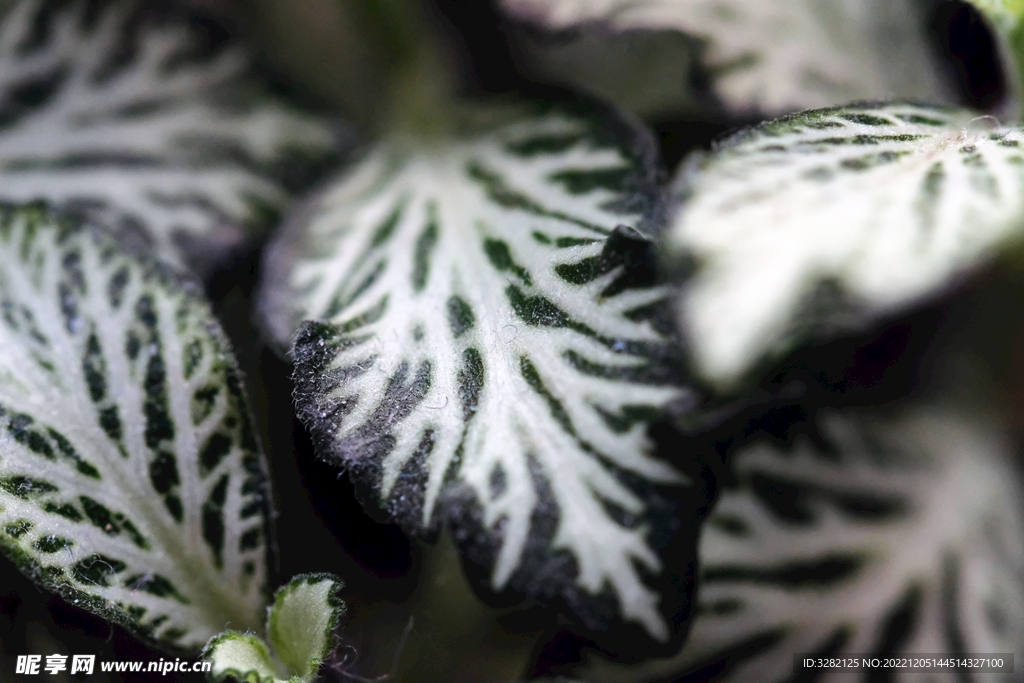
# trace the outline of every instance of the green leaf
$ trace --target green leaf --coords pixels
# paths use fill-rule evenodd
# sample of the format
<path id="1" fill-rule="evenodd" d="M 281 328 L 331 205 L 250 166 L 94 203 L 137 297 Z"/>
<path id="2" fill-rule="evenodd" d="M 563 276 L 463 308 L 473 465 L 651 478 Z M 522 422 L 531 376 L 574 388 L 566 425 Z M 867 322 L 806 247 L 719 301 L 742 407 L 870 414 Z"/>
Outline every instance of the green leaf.
<path id="1" fill-rule="evenodd" d="M 1015 29 L 1024 15 L 1024 3 L 1019 0 L 967 0 L 991 21 L 996 28 L 1009 32 Z"/>
<path id="2" fill-rule="evenodd" d="M 123 255 L 110 238 L 94 230 L 59 221 L 43 207 L 0 207 L 0 548 L 23 572 L 73 603 L 122 624 L 142 636 L 179 650 L 196 650 L 224 627 L 259 628 L 265 603 L 270 496 L 262 459 L 231 350 L 197 287 L 162 267 Z"/>
<path id="3" fill-rule="evenodd" d="M 679 266 L 696 262 L 698 267 L 677 306 L 681 324 L 689 336 L 699 372 L 723 388 L 732 388 L 764 356 L 781 354 L 806 338 L 859 327 L 904 310 L 950 287 L 955 277 L 988 261 L 997 248 L 1020 237 L 1024 219 L 1024 135 L 1019 128 L 1000 127 L 991 117 L 976 118 L 972 112 L 895 104 L 827 109 L 790 116 L 747 130 L 722 143 L 710 156 L 687 165 L 676 182 L 684 206 L 664 238 L 668 260 Z"/>
<path id="4" fill-rule="evenodd" d="M 1019 663 L 1024 653 L 1024 493 L 1007 437 L 986 423 L 943 408 L 918 406 L 895 413 L 870 410 L 823 413 L 814 442 L 804 434 L 785 447 L 764 439 L 742 448 L 733 459 L 736 483 L 723 489 L 700 538 L 701 580 L 697 612 L 688 642 L 678 656 L 629 671 L 617 666 L 595 667 L 583 677 L 596 683 L 676 679 L 682 672 L 722 671 L 721 681 L 758 683 L 794 679 L 794 654 L 834 658 L 867 653 L 879 657 L 926 653 L 931 656 L 971 653 L 1013 653 Z M 821 672 L 821 681 L 867 680 L 869 676 Z M 923 674 L 910 674 L 889 679 L 916 682 Z M 935 680 L 960 680 L 963 670 Z"/>
<path id="5" fill-rule="evenodd" d="M 495 107 L 475 110 L 462 138 L 427 142 L 399 137 L 383 140 L 296 215 L 269 252 L 261 298 L 267 329 L 283 345 L 304 320 L 293 345 L 297 409 L 314 433 L 320 455 L 350 470 L 372 506 L 378 506 L 413 532 L 432 540 L 445 517 L 456 527 L 455 536 L 486 593 L 523 592 L 565 602 L 583 623 L 599 630 L 626 621 L 662 642 L 671 637 L 688 600 L 684 590 L 664 599 L 645 581 L 665 581 L 669 570 L 651 520 L 658 487 L 690 487 L 690 481 L 677 468 L 654 456 L 645 426 L 669 400 L 683 395 L 672 345 L 653 316 L 663 305 L 667 292 L 653 283 L 647 239 L 630 225 L 653 230 L 658 216 L 650 141 L 608 113 Z M 687 563 L 687 555 L 676 546 L 671 562 Z"/>
<path id="6" fill-rule="evenodd" d="M 807 0 L 781 3 L 776 0 L 520 0 L 501 0 L 501 5 L 512 15 L 554 30 L 571 30 L 599 35 L 612 31 L 677 29 L 707 42 L 703 55 L 712 73 L 718 76 L 716 87 L 723 100 L 734 109 L 781 113 L 863 99 L 910 99 L 928 101 L 952 100 L 932 59 L 924 19 L 915 0 Z"/>
<path id="7" fill-rule="evenodd" d="M 276 655 L 289 671 L 307 681 L 315 676 L 321 663 L 336 646 L 333 630 L 339 626 L 344 612 L 344 606 L 339 596 L 343 584 L 330 575 L 324 574 L 298 576 L 276 593 L 274 604 L 269 614 L 267 631 Z"/>
<path id="8" fill-rule="evenodd" d="M 217 41 L 216 30 L 158 2 L 135 0 L 71 1 L 20 0 L 3 3 L 0 18 L 0 200 L 14 202 L 43 199 L 116 227 L 123 242 L 135 249 L 155 250 L 163 259 L 205 272 L 263 233 L 305 180 L 331 153 L 337 134 L 325 121 L 296 111 L 269 96 L 250 75 L 249 54 L 234 41 Z"/>
<path id="9" fill-rule="evenodd" d="M 1009 72 L 1008 76 L 1016 76 L 1015 81 L 1007 84 L 1011 95 L 1016 100 L 1014 109 L 1019 118 L 1020 112 L 1020 101 L 1024 87 L 1024 3 L 1019 0 L 967 0 L 971 5 L 975 6 L 989 22 L 1002 44 L 998 46 L 1004 67 L 1008 67 Z"/>
<path id="10" fill-rule="evenodd" d="M 321 664 L 336 647 L 335 630 L 341 627 L 344 605 L 339 596 L 343 583 L 330 574 L 298 575 L 277 592 L 268 616 L 267 631 L 273 647 L 273 654 L 264 641 L 254 636 L 231 631 L 213 637 L 204 649 L 203 658 L 211 662 L 210 680 L 221 681 L 228 677 L 252 683 L 272 683 L 286 678 L 292 682 L 309 682 L 315 678 Z"/>
<path id="11" fill-rule="evenodd" d="M 256 636 L 230 631 L 218 635 L 211 639 L 203 653 L 203 658 L 211 662 L 213 666 L 208 674 L 209 680 L 220 681 L 228 678 L 247 683 L 274 683 L 288 679 L 280 674 L 265 641 Z"/>

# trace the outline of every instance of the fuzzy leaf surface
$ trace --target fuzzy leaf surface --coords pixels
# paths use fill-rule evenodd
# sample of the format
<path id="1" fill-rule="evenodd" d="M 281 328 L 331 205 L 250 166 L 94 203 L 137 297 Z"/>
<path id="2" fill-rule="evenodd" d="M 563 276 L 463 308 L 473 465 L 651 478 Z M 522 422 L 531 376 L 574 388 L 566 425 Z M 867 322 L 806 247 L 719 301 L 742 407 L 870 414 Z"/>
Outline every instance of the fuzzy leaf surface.
<path id="1" fill-rule="evenodd" d="M 339 596 L 343 584 L 334 577 L 324 574 L 297 576 L 275 594 L 275 600 L 269 614 L 267 632 L 277 657 L 291 673 L 304 680 L 311 680 L 317 673 L 319 666 L 335 647 L 336 641 L 334 630 L 340 626 L 344 605 Z"/>
<path id="2" fill-rule="evenodd" d="M 928 58 L 930 46 L 925 39 L 924 19 L 913 0 L 841 0 L 781 2 L 774 0 L 502 0 L 501 5 L 512 15 L 554 30 L 570 29 L 598 34 L 641 29 L 658 30 L 675 29 L 708 41 L 704 56 L 713 75 L 717 76 L 716 88 L 727 105 L 738 110 L 754 109 L 774 114 L 865 99 L 911 99 L 925 101 L 949 101 L 935 66 Z"/>
<path id="3" fill-rule="evenodd" d="M 245 243 L 261 236 L 317 164 L 327 160 L 337 134 L 325 121 L 299 112 L 270 97 L 250 75 L 249 53 L 235 41 L 217 41 L 217 30 L 159 2 L 128 0 L 53 2 L 42 0 L 17 0 L 2 4 L 0 19 L 0 201 L 21 202 L 43 199 L 117 227 L 123 242 L 138 250 L 157 251 L 162 259 L 206 272 Z"/>
<path id="4" fill-rule="evenodd" d="M 1024 134 L 1019 127 L 1001 127 L 990 117 L 977 118 L 972 112 L 900 105 L 827 109 L 795 115 L 757 126 L 723 142 L 711 155 L 684 168 L 676 182 L 684 205 L 665 236 L 665 249 L 673 263 L 698 265 L 678 304 L 679 321 L 691 343 L 700 373 L 722 387 L 732 387 L 763 357 L 781 354 L 807 338 L 860 327 L 913 306 L 926 297 L 948 289 L 956 277 L 986 262 L 1000 246 L 1020 238 L 1024 224 Z"/>
<path id="5" fill-rule="evenodd" d="M 686 609 L 685 589 L 663 601 L 644 579 L 665 580 L 666 564 L 650 534 L 663 501 L 658 490 L 691 486 L 685 474 L 653 454 L 645 426 L 666 402 L 684 394 L 664 326 L 654 323 L 667 291 L 654 285 L 647 238 L 633 227 L 652 229 L 658 220 L 650 142 L 608 112 L 584 112 L 576 109 L 479 108 L 463 136 L 432 147 L 401 138 L 383 141 L 296 216 L 267 256 L 269 266 L 261 296 L 268 329 L 283 343 L 305 319 L 292 348 L 298 408 L 325 457 L 352 471 L 369 501 L 419 535 L 433 539 L 446 516 L 485 593 L 526 593 L 565 603 L 583 623 L 600 631 L 626 621 L 660 642 L 672 637 L 670 615 Z M 686 553 L 677 548 L 674 560 L 685 562 Z"/>
<path id="6" fill-rule="evenodd" d="M 203 658 L 213 664 L 207 678 L 214 681 L 238 681 L 244 683 L 281 683 L 289 679 L 281 676 L 273 657 L 266 643 L 258 636 L 232 631 L 228 631 L 212 638 L 203 653 Z"/>
<path id="7" fill-rule="evenodd" d="M 945 409 L 920 406 L 894 416 L 856 410 L 823 414 L 818 445 L 802 434 L 789 446 L 760 440 L 740 450 L 734 458 L 736 484 L 723 488 L 701 537 L 701 592 L 691 635 L 680 655 L 629 672 L 619 667 L 595 668 L 585 676 L 588 681 L 627 683 L 668 680 L 687 672 L 695 680 L 708 680 L 713 670 L 724 672 L 715 680 L 756 683 L 792 680 L 795 653 L 840 658 L 855 654 L 884 658 L 920 653 L 936 656 L 964 653 L 1013 653 L 1018 663 L 1024 654 L 1024 489 L 1005 436 L 990 426 Z M 965 680 L 965 670 L 936 674 L 892 674 L 887 680 L 912 682 L 924 678 L 940 682 Z M 873 681 L 877 672 L 847 673 L 819 671 L 815 681 Z M 971 673 L 973 680 L 1008 680 L 1012 675 Z"/>
<path id="8" fill-rule="evenodd" d="M 269 683 L 286 679 L 293 682 L 306 682 L 314 680 L 321 664 L 336 646 L 335 630 L 340 628 L 345 606 L 339 596 L 343 584 L 336 577 L 326 574 L 298 575 L 277 592 L 268 616 L 267 631 L 271 647 L 258 637 L 232 631 L 221 634 L 212 639 L 203 652 L 203 658 L 213 663 L 209 678 L 218 681 L 228 678 L 255 683 Z M 279 677 L 281 670 L 287 673 Z"/>
<path id="9" fill-rule="evenodd" d="M 269 494 L 263 458 L 256 441 L 238 373 L 226 340 L 196 286 L 163 269 L 124 255 L 107 235 L 58 223 L 50 212 L 37 207 L 0 209 L 0 548 L 25 574 L 71 601 L 166 646 L 193 652 L 226 626 L 257 629 L 262 625 L 266 594 Z"/>

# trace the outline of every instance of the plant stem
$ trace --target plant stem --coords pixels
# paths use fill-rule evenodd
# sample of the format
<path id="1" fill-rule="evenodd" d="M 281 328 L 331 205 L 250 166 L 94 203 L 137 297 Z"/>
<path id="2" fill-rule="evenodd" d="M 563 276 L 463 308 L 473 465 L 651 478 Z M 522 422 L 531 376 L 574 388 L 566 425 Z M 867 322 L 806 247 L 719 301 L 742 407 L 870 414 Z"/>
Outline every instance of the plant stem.
<path id="1" fill-rule="evenodd" d="M 271 64 L 289 75 L 317 98 L 332 106 L 358 127 L 363 128 L 377 115 L 382 105 L 382 95 L 379 84 L 385 76 L 383 67 L 357 16 L 347 7 L 351 3 L 334 0 L 294 0 L 290 2 L 275 0 L 247 0 L 245 7 L 247 17 Z"/>
<path id="2" fill-rule="evenodd" d="M 453 58 L 445 49 L 447 35 L 435 17 L 430 16 L 422 0 L 296 0 L 286 3 L 275 0 L 247 0 L 248 13 L 271 62 L 297 79 L 303 86 L 331 106 L 369 137 L 396 130 L 424 139 L 444 134 L 450 119 L 450 104 L 454 98 L 457 68 Z"/>
<path id="3" fill-rule="evenodd" d="M 487 607 L 476 598 L 463 573 L 458 553 L 448 533 L 444 532 L 436 545 L 426 548 L 419 589 L 413 608 L 413 625 L 400 656 L 395 677 L 391 680 L 397 683 L 455 683 L 512 682 L 523 675 L 537 639 L 542 633 L 542 623 L 531 624 L 525 628 L 511 626 L 509 622 L 523 614 L 514 609 L 498 610 Z"/>

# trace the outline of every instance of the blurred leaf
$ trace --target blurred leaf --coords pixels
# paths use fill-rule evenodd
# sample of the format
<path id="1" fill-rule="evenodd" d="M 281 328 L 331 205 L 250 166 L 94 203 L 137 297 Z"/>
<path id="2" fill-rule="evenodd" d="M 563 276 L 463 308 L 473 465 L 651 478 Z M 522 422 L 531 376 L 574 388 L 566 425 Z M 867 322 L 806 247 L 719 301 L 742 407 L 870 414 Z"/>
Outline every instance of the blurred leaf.
<path id="1" fill-rule="evenodd" d="M 866 327 L 883 316 L 895 314 L 950 288 L 958 276 L 987 262 L 998 248 L 1021 237 L 1024 215 L 1024 133 L 967 111 L 894 104 L 820 110 L 790 116 L 749 129 L 725 141 L 710 155 L 683 168 L 676 184 L 684 206 L 664 238 L 668 262 L 676 267 L 698 266 L 678 305 L 680 324 L 689 338 L 700 373 L 722 388 L 731 388 L 752 372 L 761 358 L 782 354 L 800 342 L 839 331 Z"/>
<path id="2" fill-rule="evenodd" d="M 269 96 L 251 76 L 247 51 L 209 25 L 167 8 L 167 3 L 136 0 L 71 1 L 15 0 L 0 6 L 0 200 L 20 202 L 42 199 L 115 227 L 123 243 L 136 250 L 156 251 L 161 259 L 186 265 L 204 275 L 246 243 L 262 236 L 297 189 L 301 189 L 315 169 L 335 153 L 337 131 L 323 119 L 306 115 Z"/>
<path id="3" fill-rule="evenodd" d="M 708 680 L 757 683 L 794 680 L 794 654 L 822 657 L 842 657 L 854 654 L 881 658 L 919 653 L 938 656 L 971 653 L 1013 653 L 1018 663 L 1024 655 L 1024 491 L 1011 449 L 997 429 L 944 409 L 920 407 L 884 417 L 877 410 L 824 413 L 819 424 L 825 448 L 799 436 L 791 447 L 755 442 L 734 456 L 736 484 L 724 488 L 700 539 L 701 589 L 691 637 L 679 655 L 630 670 L 611 665 L 593 665 L 585 674 L 592 683 L 679 680 Z M 899 675 L 889 670 L 886 681 L 961 681 L 969 672 Z M 875 680 L 871 675 L 817 671 L 819 681 Z M 1004 675 L 980 675 L 977 680 L 1002 680 Z"/>
<path id="4" fill-rule="evenodd" d="M 1024 76 L 1024 3 L 1019 0 L 965 0 L 970 4 L 977 8 L 990 23 L 1000 37 L 1004 42 L 1001 47 L 1009 52 L 1009 57 L 1013 60 L 1012 69 L 1017 79 L 1014 89 L 1018 99 L 1020 98 Z"/>
<path id="5" fill-rule="evenodd" d="M 925 37 L 924 17 L 913 0 L 805 0 L 801 2 L 780 2 L 776 0 L 501 0 L 501 5 L 512 15 L 552 30 L 595 31 L 657 30 L 676 29 L 706 41 L 705 61 L 718 79 L 718 92 L 729 107 L 738 111 L 754 109 L 773 114 L 864 99 L 909 99 L 946 102 L 950 98 L 932 61 Z"/>

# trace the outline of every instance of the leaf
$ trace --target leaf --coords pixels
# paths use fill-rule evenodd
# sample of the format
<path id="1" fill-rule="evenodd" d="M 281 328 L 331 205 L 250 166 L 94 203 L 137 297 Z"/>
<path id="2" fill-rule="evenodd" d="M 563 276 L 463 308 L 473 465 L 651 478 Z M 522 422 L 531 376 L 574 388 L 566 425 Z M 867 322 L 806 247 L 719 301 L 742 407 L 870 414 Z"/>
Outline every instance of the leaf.
<path id="1" fill-rule="evenodd" d="M 700 539 L 701 588 L 691 636 L 679 656 L 630 673 L 619 667 L 588 671 L 587 680 L 596 683 L 675 679 L 685 671 L 695 680 L 707 680 L 713 670 L 723 674 L 714 680 L 756 682 L 794 680 L 794 654 L 839 658 L 853 654 L 881 657 L 911 654 L 1015 653 L 1017 663 L 1024 654 L 1024 494 L 1012 452 L 1002 434 L 986 424 L 942 408 L 918 407 L 894 414 L 876 410 L 825 412 L 820 421 L 822 447 L 801 435 L 789 447 L 758 441 L 735 454 L 735 485 L 723 489 Z M 821 681 L 870 680 L 862 674 L 819 672 Z M 963 680 L 964 670 L 934 676 L 935 681 Z M 909 674 L 886 679 L 916 681 L 922 674 Z"/>
<path id="2" fill-rule="evenodd" d="M 308 682 L 315 679 L 321 664 L 336 647 L 335 630 L 340 628 L 345 609 L 339 595 L 343 583 L 330 574 L 298 575 L 277 592 L 268 616 L 267 629 L 273 650 L 261 639 L 251 635 L 230 631 L 213 637 L 204 650 L 202 658 L 212 663 L 209 680 L 220 681 L 228 678 L 255 683 L 271 683 L 283 680 Z"/>
<path id="3" fill-rule="evenodd" d="M 1024 4 L 1017 0 L 966 0 L 972 5 L 992 20 L 997 27 L 1012 27 L 1024 14 Z"/>
<path id="4" fill-rule="evenodd" d="M 136 0 L 71 1 L 16 0 L 0 10 L 0 201 L 19 202 L 43 199 L 117 228 L 123 242 L 136 249 L 155 250 L 162 258 L 206 273 L 243 245 L 261 236 L 292 195 L 331 154 L 338 133 L 324 120 L 303 114 L 268 96 L 251 77 L 248 53 L 234 41 L 217 40 L 217 29 L 166 7 L 167 3 Z"/>
<path id="5" fill-rule="evenodd" d="M 723 100 L 733 109 L 781 113 L 863 99 L 910 99 L 928 101 L 948 101 L 950 97 L 932 60 L 923 18 L 914 0 L 804 0 L 800 2 L 778 2 L 774 0 L 502 0 L 501 5 L 512 15 L 554 30 L 571 29 L 584 32 L 675 29 L 708 41 L 704 55 L 710 70 L 718 76 L 717 89 Z"/>
<path id="6" fill-rule="evenodd" d="M 657 493 L 665 486 L 681 498 L 692 494 L 691 482 L 677 468 L 653 456 L 645 425 L 669 400 L 684 395 L 672 346 L 653 318 L 667 294 L 654 284 L 648 259 L 651 244 L 631 226 L 655 228 L 657 216 L 650 142 L 609 114 L 494 107 L 474 110 L 463 136 L 443 142 L 397 137 L 383 140 L 296 215 L 269 252 L 261 299 L 267 329 L 283 344 L 304 319 L 292 349 L 298 409 L 324 458 L 350 470 L 371 507 L 378 506 L 414 533 L 432 540 L 446 517 L 485 594 L 511 591 L 565 601 L 587 627 L 604 630 L 625 620 L 666 641 L 688 601 L 685 589 L 663 599 L 645 582 L 669 580 L 653 516 L 675 505 Z M 678 545 L 670 562 L 689 562 Z"/>
<path id="7" fill-rule="evenodd" d="M 974 6 L 988 21 L 1002 42 L 998 47 L 1003 67 L 1008 67 L 1016 82 L 1007 85 L 1018 101 L 1016 111 L 1018 118 L 1020 113 L 1019 102 L 1024 85 L 1024 4 L 1017 0 L 966 0 L 969 4 Z"/>
<path id="8" fill-rule="evenodd" d="M 263 458 L 256 441 L 239 376 L 227 342 L 196 286 L 161 267 L 123 255 L 106 235 L 59 220 L 40 206 L 22 208 L 0 207 L 0 548 L 28 576 L 72 602 L 169 648 L 194 651 L 227 625 L 242 629 L 259 627 L 265 603 L 270 499 Z"/>
<path id="9" fill-rule="evenodd" d="M 343 584 L 333 576 L 326 574 L 316 574 L 297 577 L 276 593 L 274 604 L 269 613 L 267 630 L 276 655 L 289 671 L 305 680 L 311 680 L 316 674 L 321 663 L 336 646 L 333 630 L 339 627 L 344 613 L 344 605 L 339 596 Z"/>
<path id="10" fill-rule="evenodd" d="M 710 156 L 689 165 L 675 182 L 685 204 L 664 238 L 668 259 L 678 266 L 695 262 L 698 267 L 677 306 L 681 324 L 690 339 L 699 371 L 722 388 L 732 388 L 766 355 L 779 355 L 805 338 L 863 326 L 906 309 L 950 287 L 956 277 L 987 262 L 998 248 L 1020 237 L 1024 214 L 1024 136 L 1019 128 L 1000 127 L 991 117 L 974 118 L 971 112 L 894 104 L 827 109 L 786 117 L 743 132 L 721 144 Z"/>
<path id="11" fill-rule="evenodd" d="M 213 664 L 208 676 L 210 680 L 218 681 L 229 679 L 250 683 L 274 683 L 288 679 L 281 675 L 265 642 L 257 636 L 231 631 L 217 635 L 211 639 L 203 653 L 203 658 Z"/>

